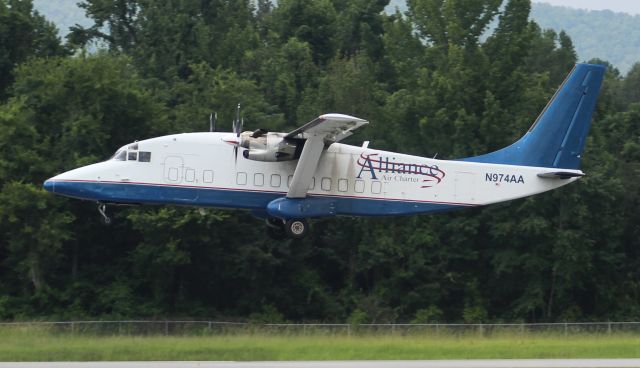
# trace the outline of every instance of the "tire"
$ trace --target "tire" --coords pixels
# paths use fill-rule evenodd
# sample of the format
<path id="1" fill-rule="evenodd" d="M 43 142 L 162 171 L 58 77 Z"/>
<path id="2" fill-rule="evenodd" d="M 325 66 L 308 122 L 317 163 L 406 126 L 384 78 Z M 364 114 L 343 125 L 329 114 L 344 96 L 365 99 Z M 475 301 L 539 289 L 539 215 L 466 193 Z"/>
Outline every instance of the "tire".
<path id="1" fill-rule="evenodd" d="M 308 222 L 304 219 L 291 219 L 286 221 L 285 225 L 285 229 L 287 236 L 293 239 L 302 239 L 307 235 L 309 228 Z"/>

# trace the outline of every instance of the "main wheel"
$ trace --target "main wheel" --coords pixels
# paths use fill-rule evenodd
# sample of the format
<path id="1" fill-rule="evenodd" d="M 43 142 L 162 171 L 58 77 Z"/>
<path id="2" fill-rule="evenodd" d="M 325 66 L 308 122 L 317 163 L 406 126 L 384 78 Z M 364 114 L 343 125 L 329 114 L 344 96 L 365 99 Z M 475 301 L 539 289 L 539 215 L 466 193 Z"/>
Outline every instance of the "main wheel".
<path id="1" fill-rule="evenodd" d="M 285 226 L 285 230 L 287 235 L 291 238 L 296 239 L 300 239 L 305 237 L 308 232 L 309 227 L 308 222 L 304 219 L 292 219 L 286 221 Z"/>

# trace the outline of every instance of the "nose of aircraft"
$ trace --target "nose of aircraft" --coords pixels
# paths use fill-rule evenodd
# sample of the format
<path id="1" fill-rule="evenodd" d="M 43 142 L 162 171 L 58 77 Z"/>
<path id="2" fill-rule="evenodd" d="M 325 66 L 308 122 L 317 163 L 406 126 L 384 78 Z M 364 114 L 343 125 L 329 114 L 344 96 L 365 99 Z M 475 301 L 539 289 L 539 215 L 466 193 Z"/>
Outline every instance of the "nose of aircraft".
<path id="1" fill-rule="evenodd" d="M 43 184 L 43 188 L 47 191 L 53 193 L 55 193 L 55 181 L 48 179 Z"/>
<path id="2" fill-rule="evenodd" d="M 86 199 L 101 199 L 101 187 L 97 181 L 105 171 L 105 162 L 82 167 L 65 172 L 46 180 L 43 184 L 43 189 L 54 194 L 75 198 Z"/>

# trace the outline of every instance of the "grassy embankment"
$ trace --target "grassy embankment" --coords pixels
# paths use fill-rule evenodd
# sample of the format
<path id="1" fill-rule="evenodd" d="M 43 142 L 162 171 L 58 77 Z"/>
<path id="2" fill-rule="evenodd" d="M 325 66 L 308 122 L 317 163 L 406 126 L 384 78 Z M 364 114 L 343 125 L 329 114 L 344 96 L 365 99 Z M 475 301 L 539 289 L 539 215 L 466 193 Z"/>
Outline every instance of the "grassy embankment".
<path id="1" fill-rule="evenodd" d="M 476 335 L 457 336 L 447 335 L 403 336 L 393 335 L 369 336 L 277 336 L 264 334 L 215 336 L 101 336 L 83 334 L 57 333 L 3 327 L 0 331 L 0 361 L 70 361 L 135 360 L 349 360 L 442 359 L 577 358 L 640 358 L 640 336 L 636 334 L 588 335 L 575 335 L 509 334 L 487 337 Z"/>

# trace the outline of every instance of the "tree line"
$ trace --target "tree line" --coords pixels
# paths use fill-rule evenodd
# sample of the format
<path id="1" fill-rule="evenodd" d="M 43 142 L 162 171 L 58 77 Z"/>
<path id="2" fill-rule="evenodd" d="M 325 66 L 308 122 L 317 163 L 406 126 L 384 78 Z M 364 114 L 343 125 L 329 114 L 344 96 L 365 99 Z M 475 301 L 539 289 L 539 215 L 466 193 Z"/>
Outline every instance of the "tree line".
<path id="1" fill-rule="evenodd" d="M 132 141 L 165 134 L 207 130 L 209 113 L 218 111 L 219 127 L 233 120 L 235 104 L 242 102 L 246 128 L 289 131 L 325 112 L 352 114 L 372 122 L 347 140 L 355 145 L 370 139 L 372 147 L 438 158 L 456 158 L 480 154 L 505 146 L 524 133 L 577 60 L 570 36 L 542 28 L 529 18 L 530 0 L 480 0 L 469 2 L 446 0 L 409 0 L 406 13 L 384 14 L 388 0 L 259 0 L 85 0 L 79 3 L 93 23 L 91 27 L 74 26 L 64 43 L 53 25 L 34 10 L 30 0 L 0 0 L 0 319 L 156 318 L 177 317 L 265 321 L 438 322 L 639 320 L 640 316 L 640 211 L 640 63 L 625 77 L 609 65 L 583 159 L 584 179 L 560 190 L 508 203 L 454 213 L 396 218 L 332 218 L 313 221 L 314 232 L 305 240 L 277 242 L 264 236 L 263 224 L 246 212 L 162 206 L 146 206 L 114 209 L 115 225 L 102 227 L 94 203 L 56 197 L 42 190 L 42 182 L 54 174 L 108 158 L 117 148 Z M 486 31 L 494 19 L 499 26 Z"/>

